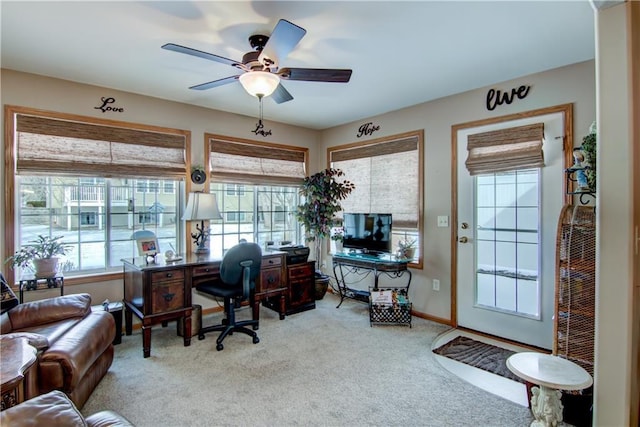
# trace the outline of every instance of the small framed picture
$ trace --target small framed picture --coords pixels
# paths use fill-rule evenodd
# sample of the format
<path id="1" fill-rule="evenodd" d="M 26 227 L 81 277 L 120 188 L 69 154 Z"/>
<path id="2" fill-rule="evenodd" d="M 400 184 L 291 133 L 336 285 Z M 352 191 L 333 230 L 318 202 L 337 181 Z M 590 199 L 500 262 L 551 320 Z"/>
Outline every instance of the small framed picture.
<path id="1" fill-rule="evenodd" d="M 157 239 L 152 237 L 142 238 L 137 240 L 138 252 L 140 256 L 144 256 L 153 255 L 157 254 L 159 251 L 159 247 Z"/>

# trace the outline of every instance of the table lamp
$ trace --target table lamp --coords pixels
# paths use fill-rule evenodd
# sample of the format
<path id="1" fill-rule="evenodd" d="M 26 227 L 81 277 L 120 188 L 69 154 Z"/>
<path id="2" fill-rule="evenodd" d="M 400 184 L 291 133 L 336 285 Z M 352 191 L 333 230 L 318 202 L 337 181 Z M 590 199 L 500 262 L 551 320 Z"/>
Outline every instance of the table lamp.
<path id="1" fill-rule="evenodd" d="M 223 219 L 218 209 L 216 198 L 215 194 L 200 192 L 194 192 L 189 194 L 188 202 L 181 220 L 190 221 L 201 220 L 200 225 L 196 225 L 197 233 L 190 233 L 197 247 L 195 253 L 198 254 L 208 253 L 209 249 L 206 245 L 210 232 L 210 228 L 205 228 L 204 220 Z"/>

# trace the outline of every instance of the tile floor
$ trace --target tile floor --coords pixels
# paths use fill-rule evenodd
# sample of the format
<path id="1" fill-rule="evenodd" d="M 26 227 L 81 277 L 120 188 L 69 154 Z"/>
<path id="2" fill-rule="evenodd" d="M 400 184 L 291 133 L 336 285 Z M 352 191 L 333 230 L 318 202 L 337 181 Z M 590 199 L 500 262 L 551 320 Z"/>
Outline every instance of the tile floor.
<path id="1" fill-rule="evenodd" d="M 435 358 L 444 368 L 468 382 L 491 393 L 512 401 L 523 406 L 528 406 L 525 384 L 520 383 L 488 372 L 442 356 L 434 354 Z M 448 342 L 458 336 L 465 336 L 480 341 L 515 351 L 530 351 L 529 349 L 494 340 L 490 338 L 474 334 L 467 331 L 453 329 L 437 337 L 432 344 L 432 350 Z"/>

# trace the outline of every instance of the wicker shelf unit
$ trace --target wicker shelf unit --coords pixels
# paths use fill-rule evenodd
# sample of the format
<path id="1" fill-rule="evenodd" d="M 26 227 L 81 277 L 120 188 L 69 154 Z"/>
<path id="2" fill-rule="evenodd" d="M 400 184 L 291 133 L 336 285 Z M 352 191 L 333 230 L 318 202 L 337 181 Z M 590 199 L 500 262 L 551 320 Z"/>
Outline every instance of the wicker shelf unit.
<path id="1" fill-rule="evenodd" d="M 563 207 L 558 224 L 556 248 L 556 289 L 555 293 L 554 354 L 579 364 L 593 376 L 595 312 L 595 270 L 596 248 L 596 224 L 595 207 L 569 204 Z"/>

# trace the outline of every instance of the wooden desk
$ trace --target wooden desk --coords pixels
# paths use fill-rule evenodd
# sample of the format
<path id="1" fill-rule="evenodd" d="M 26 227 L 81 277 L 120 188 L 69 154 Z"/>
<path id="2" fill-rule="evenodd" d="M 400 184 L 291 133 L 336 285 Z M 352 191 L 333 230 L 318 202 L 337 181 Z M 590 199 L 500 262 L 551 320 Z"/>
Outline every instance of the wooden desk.
<path id="1" fill-rule="evenodd" d="M 184 331 L 184 346 L 190 346 L 191 339 L 192 288 L 204 281 L 219 280 L 219 270 L 222 259 L 203 254 L 190 253 L 177 261 L 167 263 L 161 253 L 156 258 L 156 263 L 147 263 L 145 257 L 138 257 L 130 259 L 123 259 L 124 278 L 125 334 L 131 336 L 132 330 L 133 313 L 141 320 L 143 334 L 143 354 L 145 358 L 150 356 L 152 325 L 173 320 L 183 319 Z M 284 277 L 285 252 L 270 252 L 264 254 L 261 269 L 261 274 L 256 283 L 255 295 L 251 302 L 254 319 L 259 319 L 259 305 L 262 300 L 268 298 L 279 298 L 279 306 L 280 320 L 285 318 L 285 296 L 288 290 Z"/>
<path id="2" fill-rule="evenodd" d="M 2 361 L 0 368 L 1 410 L 7 409 L 37 395 L 36 370 L 36 349 L 29 344 L 27 338 L 10 338 L 8 339 L 2 339 L 0 344 Z"/>

